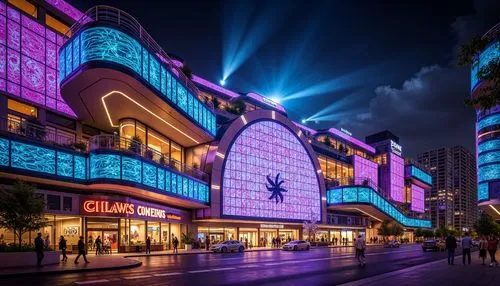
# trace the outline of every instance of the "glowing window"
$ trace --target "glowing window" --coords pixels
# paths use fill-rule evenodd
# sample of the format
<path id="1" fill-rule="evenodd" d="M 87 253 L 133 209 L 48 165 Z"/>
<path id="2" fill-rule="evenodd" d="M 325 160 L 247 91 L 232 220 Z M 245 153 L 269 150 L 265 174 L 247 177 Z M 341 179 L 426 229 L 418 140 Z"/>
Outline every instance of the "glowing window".
<path id="1" fill-rule="evenodd" d="M 14 6 L 21 10 L 27 14 L 35 18 L 37 18 L 37 7 L 29 2 L 25 0 L 8 0 L 9 3 Z"/>
<path id="2" fill-rule="evenodd" d="M 66 34 L 69 30 L 69 26 L 63 23 L 52 16 L 50 14 L 46 14 L 46 19 L 45 21 L 47 26 L 48 26 L 61 33 L 62 34 Z M 71 32 L 70 34 L 67 36 L 71 36 Z"/>
<path id="3" fill-rule="evenodd" d="M 37 118 L 37 113 L 38 111 L 36 107 L 26 104 L 10 99 L 8 99 L 8 109 L 23 114 Z"/>

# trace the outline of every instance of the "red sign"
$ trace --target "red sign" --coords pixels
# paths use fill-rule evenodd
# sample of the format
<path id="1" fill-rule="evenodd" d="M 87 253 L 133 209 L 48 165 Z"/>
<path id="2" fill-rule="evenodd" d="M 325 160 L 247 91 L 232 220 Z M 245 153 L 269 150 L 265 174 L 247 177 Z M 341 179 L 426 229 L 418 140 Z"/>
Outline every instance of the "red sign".
<path id="1" fill-rule="evenodd" d="M 178 221 L 182 220 L 181 215 L 168 212 L 170 208 L 166 207 L 163 207 L 147 203 L 133 200 L 127 200 L 119 201 L 112 199 L 106 199 L 98 197 L 99 198 L 82 198 L 81 203 L 81 213 L 85 215 L 96 216 L 108 215 L 115 217 L 130 217 L 147 219 L 151 218 L 159 220 L 174 220 Z"/>

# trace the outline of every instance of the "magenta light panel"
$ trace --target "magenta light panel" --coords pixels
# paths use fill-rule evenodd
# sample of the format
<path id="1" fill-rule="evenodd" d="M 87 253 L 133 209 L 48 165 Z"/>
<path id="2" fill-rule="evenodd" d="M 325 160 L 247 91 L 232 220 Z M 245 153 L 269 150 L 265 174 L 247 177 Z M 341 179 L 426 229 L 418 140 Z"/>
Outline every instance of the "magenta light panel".
<path id="1" fill-rule="evenodd" d="M 394 154 L 391 153 L 389 154 L 390 158 L 390 193 L 391 197 L 394 201 L 401 202 L 405 202 L 404 179 L 404 159 Z"/>
<path id="2" fill-rule="evenodd" d="M 411 187 L 411 210 L 417 212 L 422 213 L 426 212 L 424 210 L 424 200 L 425 202 L 424 195 L 424 189 L 416 185 L 412 184 Z"/>
<path id="3" fill-rule="evenodd" d="M 61 0 L 44 0 L 48 3 L 57 9 L 61 12 L 72 18 L 73 20 L 78 21 L 84 14 L 80 11 L 69 4 L 65 1 Z"/>
<path id="4" fill-rule="evenodd" d="M 363 185 L 366 179 L 370 180 L 369 185 L 372 186 L 378 186 L 378 166 L 376 163 L 354 154 L 354 169 L 355 185 Z"/>
<path id="5" fill-rule="evenodd" d="M 29 101 L 66 114 L 75 117 L 74 113 L 61 97 L 58 84 L 59 80 L 59 71 L 58 51 L 63 41 L 63 37 L 52 30 L 38 23 L 33 19 L 22 14 L 14 8 L 6 7 L 5 3 L 0 3 L 0 90 Z"/>
<path id="6" fill-rule="evenodd" d="M 278 123 L 271 121 L 259 121 L 248 126 L 235 140 L 227 156 L 223 176 L 223 196 L 222 211 L 224 216 L 234 216 L 258 218 L 275 218 L 280 219 L 303 220 L 309 219 L 312 213 L 320 219 L 320 190 L 316 170 L 308 153 L 295 134 L 287 128 Z M 283 201 L 269 198 L 274 194 L 268 190 L 266 186 L 271 186 L 266 177 L 269 176 L 273 183 L 279 173 L 278 181 L 284 180 L 280 187 L 286 191 L 281 191 Z"/>

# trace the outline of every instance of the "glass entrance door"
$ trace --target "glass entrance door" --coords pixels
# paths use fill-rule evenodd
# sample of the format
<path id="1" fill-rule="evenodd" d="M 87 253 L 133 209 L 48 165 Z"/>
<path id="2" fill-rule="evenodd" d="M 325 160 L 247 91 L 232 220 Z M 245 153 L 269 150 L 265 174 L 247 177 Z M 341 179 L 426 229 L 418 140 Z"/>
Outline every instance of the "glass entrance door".
<path id="1" fill-rule="evenodd" d="M 87 241 L 89 251 L 97 251 L 95 243 L 98 237 L 101 241 L 101 246 L 102 254 L 109 254 L 118 252 L 118 230 L 95 230 L 89 229 L 87 232 L 87 236 L 88 240 Z"/>

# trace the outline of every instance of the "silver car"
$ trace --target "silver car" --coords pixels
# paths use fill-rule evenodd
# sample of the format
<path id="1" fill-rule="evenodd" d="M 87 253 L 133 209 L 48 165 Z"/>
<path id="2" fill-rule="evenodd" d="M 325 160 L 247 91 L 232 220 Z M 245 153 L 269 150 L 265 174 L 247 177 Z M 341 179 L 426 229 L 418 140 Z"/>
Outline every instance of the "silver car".
<path id="1" fill-rule="evenodd" d="M 291 250 L 295 251 L 302 250 L 309 250 L 310 248 L 310 243 L 306 241 L 302 240 L 294 240 L 283 245 L 283 250 Z"/>
<path id="2" fill-rule="evenodd" d="M 234 240 L 228 240 L 216 244 L 212 246 L 211 246 L 210 250 L 214 252 L 220 252 L 224 253 L 233 252 L 243 252 L 245 248 L 245 246 L 240 241 Z"/>

